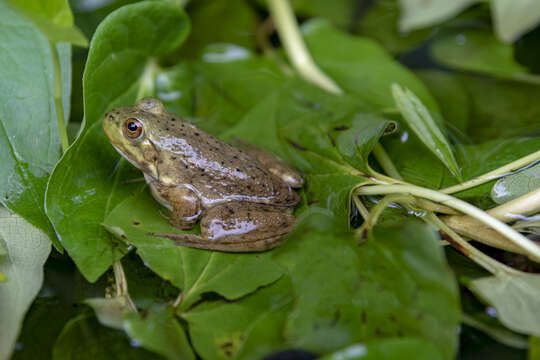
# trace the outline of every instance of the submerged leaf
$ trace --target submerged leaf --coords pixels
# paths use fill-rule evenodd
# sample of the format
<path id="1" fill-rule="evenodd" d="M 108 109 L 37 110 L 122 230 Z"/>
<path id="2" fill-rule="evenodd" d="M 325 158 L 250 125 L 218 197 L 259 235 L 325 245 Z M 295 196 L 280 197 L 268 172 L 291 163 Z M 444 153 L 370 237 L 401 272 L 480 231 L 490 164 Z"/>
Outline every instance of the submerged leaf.
<path id="1" fill-rule="evenodd" d="M 510 272 L 501 272 L 489 277 L 472 280 L 468 286 L 472 291 L 490 304 L 497 310 L 497 314 L 500 320 L 504 325 L 513 330 L 522 333 L 533 335 L 540 336 L 540 305 L 538 301 L 540 297 L 540 275 L 515 271 Z"/>
<path id="2" fill-rule="evenodd" d="M 456 178 L 461 179 L 461 174 L 457 164 L 451 147 L 446 138 L 426 107 L 422 103 L 409 89 L 403 89 L 399 84 L 393 84 L 392 87 L 393 96 L 397 106 L 401 112 L 404 119 L 408 125 L 415 133 L 418 137 L 428 148 L 451 172 Z"/>
<path id="3" fill-rule="evenodd" d="M 37 229 L 20 217 L 11 213 L 6 209 L 0 206 L 0 274 L 4 273 L 8 281 L 0 284 L 0 327 L 1 331 L 0 342 L 0 360 L 8 359 L 13 349 L 26 312 L 41 288 L 43 280 L 43 266 L 51 250 L 51 245 L 44 233 Z"/>
<path id="4" fill-rule="evenodd" d="M 540 188 L 540 163 L 519 172 L 505 177 L 496 182 L 491 191 L 491 198 L 498 204 L 502 204 L 526 194 L 539 188 Z"/>

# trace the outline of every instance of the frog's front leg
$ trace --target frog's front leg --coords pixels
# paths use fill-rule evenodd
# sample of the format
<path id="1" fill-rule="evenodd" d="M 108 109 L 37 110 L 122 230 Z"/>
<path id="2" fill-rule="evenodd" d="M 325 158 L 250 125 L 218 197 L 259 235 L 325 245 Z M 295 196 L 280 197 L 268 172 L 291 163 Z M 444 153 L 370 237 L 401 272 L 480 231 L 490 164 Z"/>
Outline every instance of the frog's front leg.
<path id="1" fill-rule="evenodd" d="M 270 205 L 244 202 L 231 202 L 219 205 L 208 210 L 201 219 L 201 235 L 187 234 L 150 234 L 150 235 L 169 238 L 175 240 L 175 244 L 191 247 L 229 252 L 241 252 L 264 251 L 279 245 L 292 229 L 295 222 L 295 217 L 282 211 L 282 209 Z"/>
<path id="2" fill-rule="evenodd" d="M 172 187 L 164 186 L 154 182 L 149 182 L 150 187 L 153 197 L 172 212 L 170 216 L 165 216 L 172 225 L 182 229 L 191 229 L 199 218 L 202 212 L 202 208 L 200 200 L 197 194 L 193 190 L 186 186 L 178 186 Z"/>

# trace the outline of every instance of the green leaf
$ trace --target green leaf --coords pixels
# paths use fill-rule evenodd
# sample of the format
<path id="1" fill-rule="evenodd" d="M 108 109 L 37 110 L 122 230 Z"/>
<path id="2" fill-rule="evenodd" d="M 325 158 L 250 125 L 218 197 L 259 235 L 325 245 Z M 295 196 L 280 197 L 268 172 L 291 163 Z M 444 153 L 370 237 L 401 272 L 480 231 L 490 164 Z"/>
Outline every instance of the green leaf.
<path id="1" fill-rule="evenodd" d="M 502 204 L 509 201 L 526 194 L 539 188 L 540 188 L 540 165 L 535 165 L 517 173 L 505 177 L 496 182 L 491 191 L 491 198 L 498 204 Z"/>
<path id="2" fill-rule="evenodd" d="M 99 225 L 114 206 L 140 185 L 134 184 L 123 184 L 124 180 L 135 177 L 133 167 L 119 164 L 119 156 L 109 143 L 101 129 L 100 118 L 107 111 L 116 106 L 133 104 L 144 81 L 144 71 L 147 66 L 152 66 L 154 57 L 162 56 L 180 45 L 189 32 L 189 22 L 184 12 L 174 4 L 167 2 L 142 2 L 124 7 L 112 13 L 101 23 L 92 40 L 84 78 L 85 124 L 82 132 L 58 164 L 50 179 L 46 196 L 47 212 L 63 244 L 85 277 L 90 281 L 94 281 L 117 259 L 122 256 L 123 248 Z"/>
<path id="3" fill-rule="evenodd" d="M 124 327 L 129 336 L 144 348 L 164 356 L 165 358 L 173 360 L 186 360 L 195 359 L 195 356 L 187 339 L 186 334 L 176 318 L 174 309 L 170 306 L 158 311 L 151 311 L 142 315 L 133 312 L 125 314 Z"/>
<path id="4" fill-rule="evenodd" d="M 341 228 L 332 215 L 319 209 L 311 209 L 302 214 L 294 231 L 285 243 L 270 253 L 290 273 L 276 283 L 236 302 L 229 303 L 221 301 L 204 303 L 180 315 L 188 321 L 190 337 L 196 350 L 204 359 L 247 358 L 260 358 L 275 350 L 294 347 L 317 353 L 334 351 L 361 341 L 379 340 L 401 336 L 422 339 L 443 354 L 445 359 L 452 359 L 457 342 L 457 331 L 459 324 L 459 303 L 455 281 L 445 262 L 435 231 L 417 223 L 409 223 L 377 230 L 373 239 L 360 246 L 352 235 Z"/>
<path id="5" fill-rule="evenodd" d="M 161 208 L 147 191 L 138 196 L 127 198 L 110 213 L 104 221 L 104 225 L 118 237 L 129 244 L 135 246 L 139 255 L 147 266 L 163 278 L 170 281 L 177 287 L 183 290 L 180 309 L 187 309 L 201 298 L 202 293 L 215 292 L 231 300 L 239 298 L 255 290 L 259 287 L 273 282 L 283 275 L 283 271 L 270 257 L 268 253 L 259 254 L 255 253 L 249 254 L 227 253 L 195 249 L 175 245 L 171 239 L 149 236 L 148 233 L 179 233 L 183 231 L 170 225 L 160 213 Z"/>
<path id="6" fill-rule="evenodd" d="M 289 277 L 283 277 L 279 281 L 248 296 L 237 301 L 228 303 L 221 301 L 205 302 L 188 312 L 180 315 L 187 321 L 191 341 L 198 354 L 205 360 L 222 359 L 259 359 L 285 346 L 283 337 L 284 323 L 293 301 L 293 296 Z"/>
<path id="7" fill-rule="evenodd" d="M 372 38 L 376 40 L 390 52 L 394 54 L 398 53 L 403 53 L 414 48 L 427 39 L 431 33 L 431 29 L 425 29 L 407 32 L 407 33 L 400 31 L 396 25 L 400 14 L 398 3 L 394 0 L 378 0 L 373 4 L 355 25 L 355 29 L 360 35 Z"/>
<path id="8" fill-rule="evenodd" d="M 67 0 L 50 0 L 46 1 L 34 0 L 7 0 L 7 3 L 11 4 L 14 8 L 22 10 L 39 28 L 49 40 L 54 43 L 59 42 L 65 42 L 84 47 L 88 46 L 88 41 L 79 29 L 75 27 L 72 13 Z"/>
<path id="9" fill-rule="evenodd" d="M 192 24 L 193 30 L 181 50 L 181 54 L 185 57 L 197 58 L 202 54 L 205 47 L 210 44 L 215 43 L 229 43 L 237 45 L 250 50 L 256 50 L 257 46 L 256 39 L 257 25 L 257 14 L 247 1 L 243 0 L 199 0 L 188 4 L 188 10 Z"/>
<path id="10" fill-rule="evenodd" d="M 355 0 L 347 0 L 331 2 L 324 0 L 292 0 L 291 3 L 297 16 L 310 17 L 322 17 L 328 20 L 337 26 L 342 27 L 350 26 L 351 21 L 353 18 L 351 15 L 355 10 L 358 5 Z"/>
<path id="11" fill-rule="evenodd" d="M 50 43 L 35 25 L 22 14 L 8 7 L 5 2 L 0 2 L 0 41 L 2 45 L 0 75 L 2 79 L 0 83 L 0 96 L 3 100 L 0 105 L 0 203 L 24 217 L 30 223 L 43 231 L 54 241 L 56 236 L 52 227 L 44 212 L 44 195 L 47 179 L 54 166 L 61 154 L 53 86 L 53 76 L 54 66 Z M 63 98 L 64 112 L 66 119 L 69 113 L 69 93 L 64 85 L 70 82 L 71 67 L 70 60 L 71 54 L 70 45 L 60 44 L 56 46 L 59 53 L 62 79 L 64 84 Z"/>
<path id="12" fill-rule="evenodd" d="M 434 70 L 422 70 L 415 73 L 424 83 L 440 105 L 442 115 L 445 121 L 445 126 L 448 130 L 449 134 L 461 138 L 466 133 L 470 118 L 470 101 L 466 89 L 460 81 L 451 73 Z"/>
<path id="13" fill-rule="evenodd" d="M 519 2 L 509 2 L 505 0 L 491 0 L 492 16 L 496 33 L 501 40 L 508 43 L 514 42 L 522 35 L 537 26 L 540 21 L 540 4 L 534 0 L 523 0 Z"/>
<path id="14" fill-rule="evenodd" d="M 408 88 L 417 95 L 430 111 L 438 113 L 438 106 L 423 84 L 415 77 L 413 73 L 401 65 L 377 43 L 370 39 L 351 35 L 336 30 L 326 21 L 319 19 L 314 19 L 303 24 L 302 29 L 305 41 L 311 54 L 317 63 L 330 77 L 334 79 L 343 90 L 370 104 L 382 109 L 395 108 L 390 88 L 393 83 L 398 83 Z"/>
<path id="15" fill-rule="evenodd" d="M 514 48 L 497 40 L 491 33 L 485 30 L 469 30 L 441 37 L 436 40 L 432 46 L 431 52 L 435 59 L 443 65 L 461 70 L 473 71 L 490 74 L 494 76 L 527 80 L 538 83 L 540 81 L 540 77 L 528 73 L 526 68 L 514 60 Z"/>
<path id="16" fill-rule="evenodd" d="M 322 360 L 358 360 L 391 360 L 403 358 L 405 354 L 414 355 L 414 359 L 419 360 L 430 360 L 443 359 L 439 351 L 431 344 L 423 340 L 412 338 L 395 338 L 368 342 L 360 344 L 356 344 L 319 358 Z"/>
<path id="17" fill-rule="evenodd" d="M 4 249 L 0 255 L 0 270 L 7 278 L 7 282 L 0 284 L 0 327 L 2 334 L 0 338 L 0 359 L 8 359 L 13 349 L 27 311 L 41 287 L 43 280 L 43 266 L 51 250 L 51 245 L 44 233 L 37 229 L 20 217 L 11 213 L 6 209 L 0 206 L 0 249 Z"/>
<path id="18" fill-rule="evenodd" d="M 493 306 L 497 311 L 498 318 L 504 325 L 513 330 L 522 333 L 538 336 L 540 335 L 540 313 L 538 310 L 538 299 L 540 296 L 540 275 L 528 273 L 520 272 L 513 270 L 506 272 L 499 272 L 493 276 L 472 280 L 468 286 L 472 291 Z"/>
<path id="19" fill-rule="evenodd" d="M 452 18 L 466 8 L 482 0 L 456 0 L 452 1 L 440 0 L 433 0 L 426 3 L 422 0 L 399 0 L 399 2 L 402 12 L 399 24 L 400 30 L 404 32 L 436 24 Z"/>
<path id="20" fill-rule="evenodd" d="M 392 89 L 394 100 L 408 126 L 412 129 L 419 138 L 427 147 L 451 172 L 455 176 L 459 179 L 461 178 L 460 170 L 457 165 L 452 149 L 446 138 L 428 110 L 417 96 L 408 89 L 403 89 L 399 84 L 393 84 Z"/>
<path id="21" fill-rule="evenodd" d="M 57 340 L 53 349 L 52 356 L 53 360 L 82 360 L 103 359 L 105 360 L 158 359 L 162 358 L 145 350 L 132 346 L 123 332 L 100 326 L 96 318 L 87 313 L 84 313 L 68 321 Z"/>
<path id="22" fill-rule="evenodd" d="M 169 69 L 165 69 L 156 75 L 156 95 L 170 111 L 188 119 L 204 130 L 216 135 L 232 127 L 256 104 L 281 86 L 285 79 L 275 63 L 265 58 L 257 56 L 247 49 L 231 44 L 214 44 L 206 47 L 202 53 L 200 61 L 182 62 Z"/>

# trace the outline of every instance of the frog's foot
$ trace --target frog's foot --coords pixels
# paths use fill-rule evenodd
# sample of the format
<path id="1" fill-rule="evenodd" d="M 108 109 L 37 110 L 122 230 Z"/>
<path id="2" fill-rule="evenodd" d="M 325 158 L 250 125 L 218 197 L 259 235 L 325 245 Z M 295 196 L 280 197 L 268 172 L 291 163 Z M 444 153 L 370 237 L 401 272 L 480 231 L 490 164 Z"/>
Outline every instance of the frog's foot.
<path id="1" fill-rule="evenodd" d="M 203 216 L 201 223 L 201 235 L 187 234 L 150 234 L 156 236 L 170 238 L 177 244 L 191 247 L 230 252 L 243 252 L 264 251 L 279 245 L 292 229 L 296 220 L 294 216 L 285 212 L 280 208 L 271 205 L 243 202 L 229 202 L 209 209 Z"/>
<path id="2" fill-rule="evenodd" d="M 277 236 L 259 240 L 246 242 L 218 242 L 207 239 L 200 235 L 190 234 L 178 234 L 156 233 L 148 233 L 145 235 L 167 238 L 174 240 L 175 245 L 184 246 L 194 248 L 212 250 L 226 252 L 259 252 L 267 250 L 277 246 L 282 242 L 285 235 L 279 235 Z"/>

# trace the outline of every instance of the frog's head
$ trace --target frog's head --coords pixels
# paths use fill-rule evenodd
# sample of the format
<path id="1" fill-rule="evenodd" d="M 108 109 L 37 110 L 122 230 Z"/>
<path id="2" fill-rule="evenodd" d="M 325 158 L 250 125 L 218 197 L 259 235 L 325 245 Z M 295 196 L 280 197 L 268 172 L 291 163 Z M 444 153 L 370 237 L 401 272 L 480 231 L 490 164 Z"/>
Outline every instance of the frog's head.
<path id="1" fill-rule="evenodd" d="M 151 140 L 151 135 L 155 130 L 159 118 L 161 118 L 166 111 L 160 101 L 152 98 L 143 98 L 137 102 L 134 106 L 117 108 L 106 113 L 102 120 L 102 125 L 105 133 L 116 150 L 124 157 L 147 175 L 156 179 L 159 177 L 157 167 L 157 163 L 159 156 L 158 150 L 153 144 Z"/>

